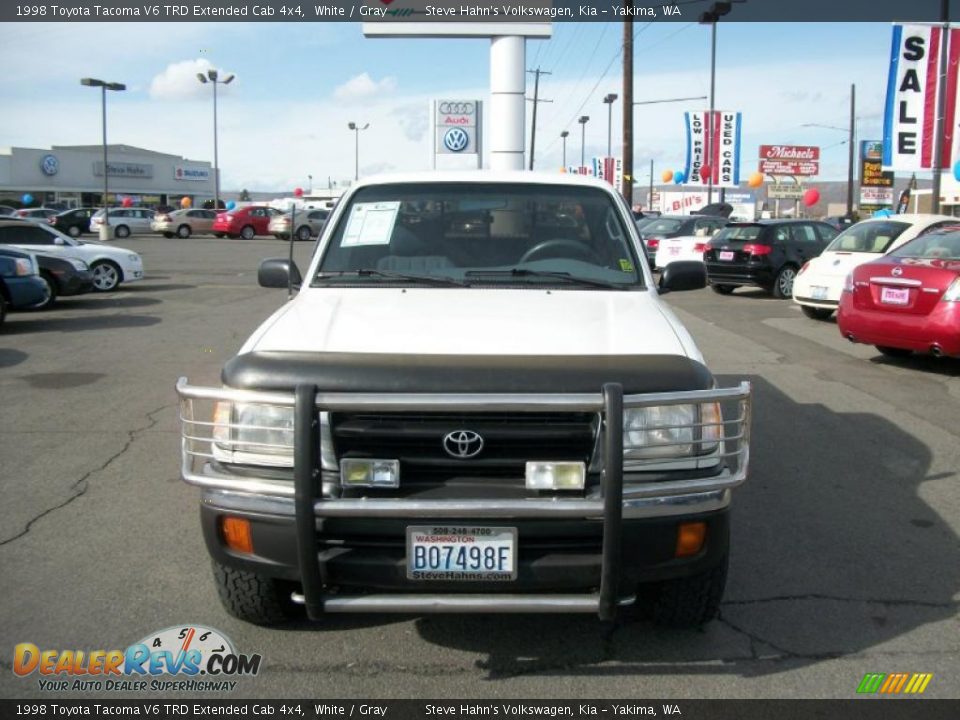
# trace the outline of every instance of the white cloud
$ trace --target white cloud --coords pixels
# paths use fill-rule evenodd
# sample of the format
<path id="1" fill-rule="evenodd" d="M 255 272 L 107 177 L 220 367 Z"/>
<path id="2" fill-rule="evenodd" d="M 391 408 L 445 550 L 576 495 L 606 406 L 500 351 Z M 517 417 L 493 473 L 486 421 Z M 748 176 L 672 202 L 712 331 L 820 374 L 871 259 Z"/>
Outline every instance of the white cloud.
<path id="1" fill-rule="evenodd" d="M 205 73 L 214 66 L 204 58 L 199 59 L 182 61 L 168 65 L 165 70 L 154 77 L 151 82 L 149 92 L 151 98 L 157 100 L 179 100 L 197 97 L 205 97 L 209 92 L 197 78 L 197 73 Z M 220 69 L 221 77 L 225 77 L 228 73 Z"/>
<path id="2" fill-rule="evenodd" d="M 346 102 L 354 102 L 379 96 L 391 92 L 397 88 L 396 78 L 388 76 L 378 81 L 373 80 L 368 73 L 365 72 L 350 79 L 334 89 L 334 98 L 339 101 Z"/>
<path id="3" fill-rule="evenodd" d="M 416 104 L 408 104 L 397 107 L 395 111 L 396 116 L 406 138 L 412 141 L 418 142 L 422 140 L 428 132 L 430 123 L 428 103 L 418 103 Z"/>

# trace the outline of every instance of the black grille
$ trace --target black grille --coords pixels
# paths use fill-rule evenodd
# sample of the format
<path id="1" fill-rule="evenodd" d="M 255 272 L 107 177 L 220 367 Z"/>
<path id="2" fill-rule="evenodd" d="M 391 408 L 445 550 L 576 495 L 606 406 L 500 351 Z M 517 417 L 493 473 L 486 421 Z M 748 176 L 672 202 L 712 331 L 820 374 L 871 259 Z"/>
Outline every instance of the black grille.
<path id="1" fill-rule="evenodd" d="M 446 475 L 523 476 L 526 461 L 564 460 L 590 462 L 599 417 L 592 413 L 487 413 L 465 414 L 443 413 L 403 413 L 375 414 L 332 414 L 331 423 L 335 450 L 338 457 L 362 457 L 400 459 L 402 468 L 415 469 L 420 473 L 438 472 Z M 444 449 L 443 439 L 449 433 L 461 430 L 473 431 L 483 437 L 483 448 L 477 456 L 467 459 L 452 458 Z"/>

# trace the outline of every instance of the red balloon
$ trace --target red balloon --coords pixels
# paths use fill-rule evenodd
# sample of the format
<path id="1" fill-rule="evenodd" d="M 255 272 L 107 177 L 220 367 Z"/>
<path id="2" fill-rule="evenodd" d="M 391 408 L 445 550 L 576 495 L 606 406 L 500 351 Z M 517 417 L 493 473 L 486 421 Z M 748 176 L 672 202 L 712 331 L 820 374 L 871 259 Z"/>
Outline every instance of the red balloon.
<path id="1" fill-rule="evenodd" d="M 818 190 L 813 188 L 806 190 L 803 196 L 803 202 L 806 207 L 810 207 L 814 205 L 818 202 L 820 198 L 820 194 Z"/>
<path id="2" fill-rule="evenodd" d="M 294 189 L 294 196 L 297 197 L 302 197 L 304 193 L 303 189 L 298 187 Z"/>
<path id="3" fill-rule="evenodd" d="M 712 174 L 712 169 L 709 165 L 704 165 L 700 167 L 699 174 L 702 181 L 707 182 Z"/>
<path id="4" fill-rule="evenodd" d="M 127 208 L 132 206 L 133 202 L 132 198 L 128 197 L 124 197 L 121 203 L 123 207 Z"/>

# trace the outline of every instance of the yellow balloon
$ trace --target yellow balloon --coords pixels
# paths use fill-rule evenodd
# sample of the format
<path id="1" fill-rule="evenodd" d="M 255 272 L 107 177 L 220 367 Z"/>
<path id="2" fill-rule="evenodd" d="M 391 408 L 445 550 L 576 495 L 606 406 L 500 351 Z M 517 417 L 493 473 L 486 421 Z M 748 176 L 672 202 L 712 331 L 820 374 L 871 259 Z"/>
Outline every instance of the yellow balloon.
<path id="1" fill-rule="evenodd" d="M 748 182 L 749 187 L 755 188 L 760 186 L 763 184 L 764 176 L 761 172 L 755 172 L 750 175 Z"/>
<path id="2" fill-rule="evenodd" d="M 191 198 L 184 196 L 180 202 L 181 207 L 186 209 L 192 207 L 192 202 Z"/>
<path id="3" fill-rule="evenodd" d="M 566 167 L 561 167 L 560 170 L 561 173 L 566 173 L 567 171 Z"/>
<path id="4" fill-rule="evenodd" d="M 662 173 L 661 178 L 664 183 L 671 182 L 673 179 L 674 172 L 671 170 L 664 170 Z"/>

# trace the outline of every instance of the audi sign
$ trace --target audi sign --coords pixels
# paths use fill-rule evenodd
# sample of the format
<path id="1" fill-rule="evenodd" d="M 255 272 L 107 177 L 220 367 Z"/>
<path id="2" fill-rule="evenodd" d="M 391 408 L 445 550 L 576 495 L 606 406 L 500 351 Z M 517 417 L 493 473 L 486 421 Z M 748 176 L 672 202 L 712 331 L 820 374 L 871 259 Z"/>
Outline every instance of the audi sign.
<path id="1" fill-rule="evenodd" d="M 437 166 L 437 157 L 455 155 L 476 157 L 478 168 L 480 164 L 480 149 L 479 145 L 482 104 L 479 100 L 441 99 L 433 102 L 434 124 L 434 167 Z"/>

